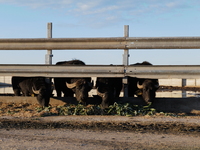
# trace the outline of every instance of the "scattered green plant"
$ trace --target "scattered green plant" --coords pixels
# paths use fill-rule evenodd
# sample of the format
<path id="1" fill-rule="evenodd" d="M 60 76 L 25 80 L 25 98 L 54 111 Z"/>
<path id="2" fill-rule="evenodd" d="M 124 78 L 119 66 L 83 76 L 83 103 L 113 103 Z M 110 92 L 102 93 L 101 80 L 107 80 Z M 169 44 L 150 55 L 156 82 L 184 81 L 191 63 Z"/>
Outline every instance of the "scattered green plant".
<path id="1" fill-rule="evenodd" d="M 122 104 L 114 103 L 114 105 L 111 105 L 107 110 L 106 114 L 109 115 L 113 115 L 128 116 L 146 115 L 151 115 L 155 114 L 156 110 L 153 108 L 151 108 L 151 104 L 150 104 L 146 106 L 135 105 L 128 103 Z"/>
<path id="2" fill-rule="evenodd" d="M 128 103 L 122 104 L 118 103 L 114 103 L 114 104 L 105 109 L 100 109 L 102 108 L 98 105 L 91 105 L 85 106 L 81 104 L 76 105 L 72 104 L 63 106 L 57 106 L 56 109 L 58 113 L 57 115 L 112 115 L 124 116 L 128 116 L 147 115 L 154 115 L 156 112 L 157 111 L 153 108 L 151 108 L 151 104 L 150 104 L 146 106 L 135 105 Z M 39 112 L 43 111 L 50 112 L 52 108 L 53 107 L 48 107 L 44 108 L 37 108 L 35 109 Z"/>

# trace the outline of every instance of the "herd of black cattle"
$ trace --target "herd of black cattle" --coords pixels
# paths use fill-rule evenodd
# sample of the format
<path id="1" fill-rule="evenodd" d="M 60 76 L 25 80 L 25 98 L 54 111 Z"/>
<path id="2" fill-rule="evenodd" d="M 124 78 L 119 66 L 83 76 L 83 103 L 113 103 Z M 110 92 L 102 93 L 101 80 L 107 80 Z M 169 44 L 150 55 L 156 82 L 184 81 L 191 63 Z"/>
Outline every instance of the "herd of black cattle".
<path id="1" fill-rule="evenodd" d="M 54 78 L 54 86 L 58 97 L 62 97 L 61 96 L 63 92 L 64 97 L 72 97 L 75 93 L 76 100 L 86 105 L 87 103 L 88 93 L 91 89 L 95 88 L 97 92 L 97 96 L 101 99 L 101 108 L 105 108 L 114 103 L 116 97 L 119 97 L 121 91 L 123 87 L 122 78 L 117 78 L 97 77 L 95 87 L 93 87 L 93 82 L 91 78 L 76 78 L 70 77 L 72 78 Z M 15 96 L 25 96 L 36 95 L 39 104 L 44 107 L 48 107 L 50 99 L 52 95 L 52 83 L 48 82 L 45 77 L 19 77 L 14 76 L 12 79 L 12 85 Z M 155 99 L 155 95 L 156 91 L 159 87 L 158 79 L 138 78 L 132 77 L 128 77 L 128 96 L 133 98 L 135 94 L 136 95 L 141 98 L 147 103 L 151 102 Z M 85 63 L 79 60 L 72 60 L 70 61 L 64 61 L 56 63 L 56 65 L 85 65 Z M 134 65 L 153 65 L 145 61 L 141 63 L 133 64 Z"/>

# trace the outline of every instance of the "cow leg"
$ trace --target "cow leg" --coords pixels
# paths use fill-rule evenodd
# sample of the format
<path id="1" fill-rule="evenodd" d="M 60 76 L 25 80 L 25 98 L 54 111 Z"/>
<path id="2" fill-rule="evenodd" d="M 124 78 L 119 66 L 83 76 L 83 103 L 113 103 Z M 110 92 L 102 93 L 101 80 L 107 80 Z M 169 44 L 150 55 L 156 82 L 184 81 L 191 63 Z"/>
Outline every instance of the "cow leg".
<path id="1" fill-rule="evenodd" d="M 56 90 L 57 96 L 57 97 L 61 97 L 61 90 Z"/>
<path id="2" fill-rule="evenodd" d="M 16 96 L 20 96 L 21 94 L 20 93 L 20 89 L 13 89 L 15 97 Z"/>
<path id="3" fill-rule="evenodd" d="M 114 97 L 119 97 L 120 95 L 121 89 L 117 88 L 115 89 L 115 93 Z"/>
<path id="4" fill-rule="evenodd" d="M 22 92 L 22 95 L 25 96 L 30 96 L 30 92 L 26 89 L 25 88 L 21 88 Z"/>
<path id="5" fill-rule="evenodd" d="M 70 89 L 65 86 L 66 87 L 64 87 L 62 92 L 64 93 L 64 97 L 73 97 L 74 93 L 72 90 L 73 89 Z"/>
<path id="6" fill-rule="evenodd" d="M 67 91 L 63 91 L 64 95 L 64 97 L 74 97 L 73 94 L 74 96 L 74 92 L 72 90 L 68 89 Z"/>
<path id="7" fill-rule="evenodd" d="M 25 91 L 27 92 L 23 92 L 23 96 L 30 96 L 29 92 Z"/>

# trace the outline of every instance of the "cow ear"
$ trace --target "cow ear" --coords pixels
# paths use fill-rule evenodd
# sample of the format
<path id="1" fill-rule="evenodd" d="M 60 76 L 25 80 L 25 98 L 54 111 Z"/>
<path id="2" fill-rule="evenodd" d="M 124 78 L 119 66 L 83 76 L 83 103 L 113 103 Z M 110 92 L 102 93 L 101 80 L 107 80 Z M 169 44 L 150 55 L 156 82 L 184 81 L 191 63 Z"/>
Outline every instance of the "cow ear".
<path id="1" fill-rule="evenodd" d="M 138 90 L 134 93 L 138 96 L 141 96 L 143 94 L 142 90 Z"/>

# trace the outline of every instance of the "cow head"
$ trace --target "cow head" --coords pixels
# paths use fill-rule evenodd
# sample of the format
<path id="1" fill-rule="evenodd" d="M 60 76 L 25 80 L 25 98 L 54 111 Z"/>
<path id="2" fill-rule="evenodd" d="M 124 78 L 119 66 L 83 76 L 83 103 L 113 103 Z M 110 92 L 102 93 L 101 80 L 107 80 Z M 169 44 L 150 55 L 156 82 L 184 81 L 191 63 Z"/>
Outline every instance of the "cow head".
<path id="1" fill-rule="evenodd" d="M 137 85 L 138 89 L 142 90 L 141 91 L 141 94 L 143 99 L 147 104 L 151 102 L 153 102 L 153 99 L 154 101 L 156 95 L 156 91 L 159 87 L 159 84 L 157 79 L 147 79 L 143 81 L 141 85 L 138 80 Z"/>
<path id="2" fill-rule="evenodd" d="M 33 93 L 37 95 L 37 100 L 41 106 L 46 107 L 48 107 L 51 93 L 51 90 L 45 87 L 41 87 L 39 90 L 35 90 L 32 86 L 32 89 Z"/>
<path id="3" fill-rule="evenodd" d="M 72 83 L 67 83 L 66 81 L 66 86 L 74 92 L 76 97 L 77 101 L 82 102 L 85 104 L 88 97 L 88 92 L 92 89 L 93 85 L 93 82 L 88 82 L 87 80 L 83 79 L 80 79 L 76 80 L 76 81 Z"/>
<path id="4" fill-rule="evenodd" d="M 102 99 L 101 107 L 104 109 L 104 108 L 108 108 L 110 106 L 108 105 L 112 105 L 114 102 L 114 91 L 113 90 L 109 88 L 105 88 L 103 89 L 97 88 L 97 95 L 101 97 Z"/>

